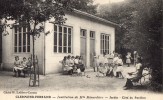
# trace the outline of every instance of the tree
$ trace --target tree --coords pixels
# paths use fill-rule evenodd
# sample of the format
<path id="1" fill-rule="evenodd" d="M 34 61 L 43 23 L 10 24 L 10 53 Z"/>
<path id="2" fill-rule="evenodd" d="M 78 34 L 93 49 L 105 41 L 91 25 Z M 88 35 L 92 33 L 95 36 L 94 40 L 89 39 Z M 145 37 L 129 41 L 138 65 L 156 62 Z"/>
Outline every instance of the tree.
<path id="1" fill-rule="evenodd" d="M 97 9 L 98 4 L 94 5 L 93 2 L 93 0 L 70 0 L 71 4 L 72 4 L 72 8 L 74 8 L 78 10 L 84 11 L 91 14 L 96 14 L 97 12 L 96 7 Z"/>
<path id="2" fill-rule="evenodd" d="M 65 13 L 65 10 L 72 10 L 71 5 L 69 2 L 71 0 L 1 0 L 0 3 L 0 8 L 3 8 L 1 9 L 0 10 L 0 19 L 5 19 L 4 23 L 2 24 L 1 24 L 3 31 L 5 31 L 5 27 L 9 27 L 13 28 L 14 24 L 19 25 L 19 27 L 25 26 L 29 27 L 29 31 L 25 34 L 28 34 L 32 36 L 33 44 L 33 49 L 32 53 L 33 55 L 32 60 L 33 58 L 34 74 L 34 79 L 33 86 L 36 86 L 36 75 L 35 56 L 35 47 L 34 49 L 35 43 L 35 38 L 40 35 L 44 31 L 43 24 L 46 20 L 47 21 L 51 19 L 54 19 L 54 24 L 63 24 L 66 20 L 66 18 L 64 18 Z M 7 24 L 7 20 L 15 20 L 15 23 L 11 25 L 9 25 Z"/>
<path id="3" fill-rule="evenodd" d="M 160 50 L 161 45 L 162 17 L 162 1 L 160 0 L 127 0 L 123 3 L 119 4 L 114 4 L 110 6 L 110 10 L 105 11 L 100 15 L 103 17 L 109 20 L 111 20 L 119 24 L 119 30 L 121 30 L 116 33 L 116 48 L 119 47 L 118 50 L 122 53 L 129 51 L 138 51 L 139 53 L 143 58 L 143 62 L 149 65 L 146 66 L 152 68 L 153 71 L 152 76 L 152 80 L 151 84 L 154 88 L 152 89 L 157 89 L 157 90 L 161 89 L 159 84 L 162 84 L 162 79 L 161 52 L 161 48 Z M 120 48 L 124 48 L 123 49 L 125 52 L 122 52 Z M 105 8 L 104 6 L 103 11 Z"/>

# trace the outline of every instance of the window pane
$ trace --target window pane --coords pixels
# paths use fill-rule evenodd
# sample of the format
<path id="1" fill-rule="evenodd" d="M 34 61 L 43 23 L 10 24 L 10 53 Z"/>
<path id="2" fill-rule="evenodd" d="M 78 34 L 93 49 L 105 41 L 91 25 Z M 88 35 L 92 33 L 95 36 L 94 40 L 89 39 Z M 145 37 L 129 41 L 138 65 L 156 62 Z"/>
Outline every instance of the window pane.
<path id="1" fill-rule="evenodd" d="M 64 33 L 67 33 L 67 29 L 68 28 L 64 27 Z"/>
<path id="2" fill-rule="evenodd" d="M 68 35 L 68 46 L 71 46 L 71 35 Z"/>
<path id="3" fill-rule="evenodd" d="M 62 47 L 59 47 L 59 53 L 62 53 Z"/>
<path id="4" fill-rule="evenodd" d="M 63 27 L 59 26 L 59 32 L 62 32 L 62 28 Z"/>
<path id="5" fill-rule="evenodd" d="M 14 47 L 14 52 L 17 52 L 17 47 Z"/>
<path id="6" fill-rule="evenodd" d="M 22 28 L 20 27 L 19 27 L 19 31 L 20 33 Z"/>
<path id="7" fill-rule="evenodd" d="M 30 46 L 27 46 L 27 52 L 30 52 Z"/>
<path id="8" fill-rule="evenodd" d="M 31 35 L 27 34 L 27 45 L 30 45 L 30 36 Z"/>
<path id="9" fill-rule="evenodd" d="M 58 26 L 54 25 L 54 31 L 57 32 L 57 27 Z"/>
<path id="10" fill-rule="evenodd" d="M 19 52 L 21 52 L 21 47 L 19 45 Z"/>
<path id="11" fill-rule="evenodd" d="M 57 34 L 58 33 L 54 32 L 54 45 L 57 45 Z"/>
<path id="12" fill-rule="evenodd" d="M 54 52 L 57 52 L 57 46 L 54 46 Z"/>
<path id="13" fill-rule="evenodd" d="M 21 46 L 22 42 L 22 36 L 20 32 L 19 34 L 19 46 Z"/>
<path id="14" fill-rule="evenodd" d="M 15 34 L 15 42 L 14 46 L 17 46 L 17 34 Z"/>
<path id="15" fill-rule="evenodd" d="M 15 26 L 15 33 L 17 33 L 17 26 Z"/>
<path id="16" fill-rule="evenodd" d="M 23 52 L 26 52 L 26 46 L 23 46 Z"/>
<path id="17" fill-rule="evenodd" d="M 64 49 L 63 52 L 66 53 L 67 53 L 67 47 L 62 48 Z"/>
<path id="18" fill-rule="evenodd" d="M 67 34 L 64 34 L 64 46 L 67 46 Z"/>
<path id="19" fill-rule="evenodd" d="M 23 45 L 26 45 L 26 33 L 23 33 Z"/>
<path id="20" fill-rule="evenodd" d="M 26 32 L 26 26 L 23 26 L 23 32 Z"/>
<path id="21" fill-rule="evenodd" d="M 71 53 L 71 47 L 68 47 L 68 53 Z"/>
<path id="22" fill-rule="evenodd" d="M 62 46 L 62 33 L 59 33 L 59 46 Z"/>
<path id="23" fill-rule="evenodd" d="M 71 34 L 71 28 L 68 28 L 68 34 L 72 35 Z"/>

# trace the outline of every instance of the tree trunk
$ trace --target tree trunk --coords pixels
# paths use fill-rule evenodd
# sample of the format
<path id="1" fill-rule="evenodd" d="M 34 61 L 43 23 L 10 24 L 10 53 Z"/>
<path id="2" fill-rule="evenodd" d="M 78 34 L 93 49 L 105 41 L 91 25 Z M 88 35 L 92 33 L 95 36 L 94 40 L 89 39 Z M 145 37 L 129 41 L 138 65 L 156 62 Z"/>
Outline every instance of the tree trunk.
<path id="1" fill-rule="evenodd" d="M 34 49 L 35 45 L 35 42 L 34 35 L 32 35 L 33 45 L 33 63 L 34 71 L 34 75 L 33 86 L 36 86 L 36 72 L 35 59 L 35 47 Z"/>

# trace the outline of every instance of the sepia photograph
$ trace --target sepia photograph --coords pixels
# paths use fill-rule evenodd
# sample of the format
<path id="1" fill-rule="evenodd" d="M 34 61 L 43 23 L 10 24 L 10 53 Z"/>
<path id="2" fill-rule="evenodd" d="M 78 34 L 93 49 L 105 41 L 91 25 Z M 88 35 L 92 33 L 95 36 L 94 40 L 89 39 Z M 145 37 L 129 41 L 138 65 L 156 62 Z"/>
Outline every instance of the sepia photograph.
<path id="1" fill-rule="evenodd" d="M 81 100 L 163 100 L 163 25 L 163 0 L 0 0 L 0 94 L 1 100 Z"/>

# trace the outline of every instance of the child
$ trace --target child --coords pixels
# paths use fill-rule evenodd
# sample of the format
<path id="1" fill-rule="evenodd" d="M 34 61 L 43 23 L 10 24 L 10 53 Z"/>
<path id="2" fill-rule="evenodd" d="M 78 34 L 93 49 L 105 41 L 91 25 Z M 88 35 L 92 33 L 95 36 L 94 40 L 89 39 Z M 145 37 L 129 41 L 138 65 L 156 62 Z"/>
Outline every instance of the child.
<path id="1" fill-rule="evenodd" d="M 118 59 L 119 58 L 117 62 L 118 66 L 117 67 L 116 74 L 117 72 L 117 77 L 119 78 L 123 78 L 122 72 L 123 66 L 122 56 L 120 55 L 118 55 Z"/>
<path id="2" fill-rule="evenodd" d="M 119 57 L 118 59 L 118 55 L 117 52 L 114 56 L 113 61 L 113 72 L 114 76 L 117 76 L 116 71 L 117 70 L 118 62 L 117 64 Z"/>
<path id="3" fill-rule="evenodd" d="M 112 78 L 114 76 L 113 71 L 113 66 L 109 66 L 108 70 L 107 75 L 108 76 Z"/>
<path id="4" fill-rule="evenodd" d="M 100 63 L 99 66 L 99 70 L 97 75 L 95 76 L 97 77 L 102 76 L 106 76 L 107 70 L 108 72 L 107 68 L 107 64 Z"/>
<path id="5" fill-rule="evenodd" d="M 27 67 L 27 62 L 26 57 L 24 57 L 22 62 L 21 63 L 21 64 L 23 68 Z"/>
<path id="6" fill-rule="evenodd" d="M 126 63 L 128 66 L 129 67 L 130 67 L 132 56 L 131 58 L 131 54 L 132 53 L 128 52 L 126 58 Z"/>

